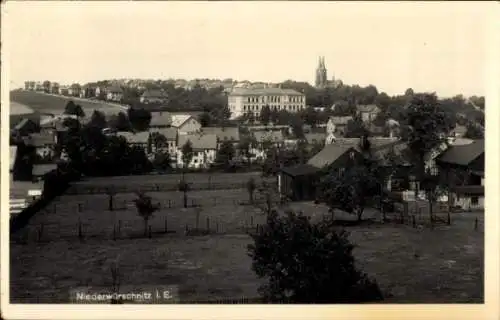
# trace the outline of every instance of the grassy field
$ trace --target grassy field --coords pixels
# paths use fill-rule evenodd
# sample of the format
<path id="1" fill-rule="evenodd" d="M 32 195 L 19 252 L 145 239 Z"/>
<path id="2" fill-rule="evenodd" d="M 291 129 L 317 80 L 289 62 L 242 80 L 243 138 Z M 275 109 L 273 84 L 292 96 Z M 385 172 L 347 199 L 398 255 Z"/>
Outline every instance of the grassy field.
<path id="1" fill-rule="evenodd" d="M 82 106 L 83 109 L 87 116 L 90 116 L 94 110 L 98 110 L 110 115 L 124 110 L 118 106 L 107 104 L 106 102 L 98 101 L 83 100 L 78 98 L 53 95 L 21 90 L 11 91 L 10 96 L 10 100 L 27 106 L 35 111 L 58 114 L 63 111 L 68 101 L 72 100 L 76 103 Z"/>
<path id="2" fill-rule="evenodd" d="M 76 194 L 95 193 L 99 192 L 104 193 L 106 188 L 115 188 L 117 191 L 134 192 L 140 189 L 155 189 L 157 186 L 162 187 L 176 188 L 179 182 L 182 178 L 182 174 L 166 174 L 163 175 L 118 176 L 114 177 L 91 178 L 73 183 L 67 194 Z M 260 172 L 249 172 L 247 173 L 186 173 L 184 179 L 195 189 L 200 188 L 204 189 L 210 186 L 219 187 L 223 186 L 236 185 L 244 188 L 249 179 L 253 178 L 258 185 L 265 181 L 269 184 L 275 183 L 277 178 L 262 178 Z"/>
<path id="3" fill-rule="evenodd" d="M 124 288 L 140 288 L 144 286 L 167 285 L 179 285 L 182 298 L 188 300 L 201 300 L 248 297 L 257 297 L 257 287 L 261 282 L 250 269 L 251 261 L 246 254 L 246 247 L 251 238 L 243 234 L 223 234 L 195 237 L 174 233 L 154 234 L 152 240 L 143 238 L 110 240 L 89 238 L 84 242 L 64 238 L 47 242 L 30 241 L 24 244 L 14 241 L 11 245 L 11 262 L 12 300 L 18 302 L 65 302 L 71 289 L 80 286 L 111 286 L 110 264 L 117 262 L 123 277 L 122 284 Z M 359 267 L 377 279 L 389 303 L 405 302 L 420 303 L 475 302 L 480 304 L 483 300 L 483 263 L 484 249 L 482 222 L 476 232 L 473 227 L 475 217 L 482 217 L 478 214 L 461 213 L 455 214 L 452 226 L 441 226 L 433 229 L 391 224 L 366 224 L 347 228 L 351 233 L 351 239 L 357 246 L 354 252 Z M 295 209 L 311 212 L 311 204 L 294 204 Z M 319 218 L 322 210 L 318 210 L 314 219 Z"/>
<path id="4" fill-rule="evenodd" d="M 179 285 L 182 298 L 189 301 L 257 296 L 257 288 L 261 282 L 250 269 L 251 261 L 245 252 L 250 239 L 244 232 L 265 221 L 265 216 L 255 207 L 230 204 L 231 199 L 247 200 L 249 194 L 244 190 L 190 191 L 190 198 L 200 199 L 205 206 L 200 210 L 199 228 L 206 228 L 206 216 L 210 219 L 210 229 L 219 233 L 196 237 L 183 234 L 186 224 L 193 228 L 196 223 L 196 209 L 161 209 L 151 221 L 152 239 L 142 237 L 143 225 L 142 220 L 131 205 L 124 210 L 110 212 L 106 210 L 107 195 L 62 196 L 55 211 L 48 209 L 34 218 L 26 228 L 14 236 L 11 245 L 11 296 L 15 302 L 67 302 L 69 290 L 79 286 L 109 286 L 111 282 L 110 264 L 116 262 L 123 276 L 122 287 L 138 289 L 142 286 Z M 469 302 L 483 302 L 483 265 L 484 249 L 483 213 L 454 213 L 451 226 L 438 226 L 433 229 L 378 222 L 346 227 L 351 233 L 351 239 L 357 246 L 354 253 L 360 268 L 377 279 L 389 302 L 420 302 L 424 303 Z M 327 214 L 327 208 L 309 203 L 289 203 L 288 208 L 302 211 L 316 221 Z M 149 193 L 154 199 L 162 201 L 169 199 L 181 202 L 182 194 L 178 192 L 166 193 Z M 83 232 L 86 240 L 79 242 L 77 235 L 79 217 L 84 223 Z M 208 199 L 215 196 L 226 198 L 223 205 L 211 206 Z M 379 212 L 367 210 L 365 218 L 380 220 Z M 116 202 L 132 200 L 133 194 L 118 194 Z M 117 225 L 122 220 L 120 232 L 113 241 L 113 227 Z M 42 222 L 44 226 L 41 242 L 37 242 L 37 233 Z M 337 212 L 336 219 L 350 218 L 345 214 Z M 168 222 L 168 233 L 164 232 L 165 216 Z M 86 201 L 80 213 L 77 207 L 82 201 Z M 479 222 L 477 231 L 474 226 L 476 217 Z"/>

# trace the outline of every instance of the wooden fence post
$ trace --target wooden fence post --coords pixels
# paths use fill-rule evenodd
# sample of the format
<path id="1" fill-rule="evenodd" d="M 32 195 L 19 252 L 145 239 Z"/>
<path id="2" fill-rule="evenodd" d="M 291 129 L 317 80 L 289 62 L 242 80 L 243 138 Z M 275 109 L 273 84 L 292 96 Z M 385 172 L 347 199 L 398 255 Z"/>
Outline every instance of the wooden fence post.
<path id="1" fill-rule="evenodd" d="M 165 233 L 168 233 L 168 224 L 167 217 L 165 217 L 164 223 L 164 227 Z"/>
<path id="2" fill-rule="evenodd" d="M 478 219 L 476 216 L 474 224 L 474 230 L 477 231 L 478 229 Z"/>
<path id="3" fill-rule="evenodd" d="M 189 233 L 188 224 L 185 224 L 185 232 L 187 235 L 188 231 Z"/>
<path id="4" fill-rule="evenodd" d="M 208 215 L 206 218 L 206 229 L 208 233 L 210 230 L 210 223 Z"/>
<path id="5" fill-rule="evenodd" d="M 116 225 L 114 225 L 113 228 L 113 240 L 116 240 Z"/>
<path id="6" fill-rule="evenodd" d="M 42 222 L 39 227 L 38 232 L 38 241 L 40 242 L 42 239 L 44 228 L 44 223 Z"/>
<path id="7" fill-rule="evenodd" d="M 416 222 L 415 215 L 412 215 L 412 222 L 413 228 L 416 228 Z"/>
<path id="8" fill-rule="evenodd" d="M 249 218 L 251 218 L 251 227 L 255 226 L 254 225 L 254 219 L 253 215 Z"/>
<path id="9" fill-rule="evenodd" d="M 78 221 L 78 237 L 80 241 L 83 241 L 83 237 L 82 224 L 80 218 Z"/>
<path id="10" fill-rule="evenodd" d="M 149 228 L 148 237 L 151 238 L 152 236 L 152 228 L 150 224 Z"/>

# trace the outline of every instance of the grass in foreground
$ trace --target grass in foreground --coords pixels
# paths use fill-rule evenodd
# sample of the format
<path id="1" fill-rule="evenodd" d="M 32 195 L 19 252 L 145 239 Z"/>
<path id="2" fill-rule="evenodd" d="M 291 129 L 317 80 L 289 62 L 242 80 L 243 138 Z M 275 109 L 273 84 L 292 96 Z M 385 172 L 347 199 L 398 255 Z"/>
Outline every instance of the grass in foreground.
<path id="1" fill-rule="evenodd" d="M 147 286 L 179 284 L 182 298 L 190 300 L 204 300 L 228 298 L 255 297 L 260 281 L 250 269 L 251 261 L 247 256 L 246 245 L 251 242 L 247 235 L 213 235 L 198 237 L 188 237 L 178 234 L 155 235 L 153 239 L 106 240 L 90 239 L 85 242 L 58 240 L 45 243 L 28 242 L 27 244 L 11 243 L 11 302 L 67 302 L 69 290 L 82 286 L 111 286 L 110 264 L 117 260 L 123 277 L 122 285 L 129 288 Z M 476 215 L 482 220 L 482 214 L 474 213 L 454 214 L 452 226 L 437 226 L 434 230 L 394 224 L 369 224 L 346 228 L 351 232 L 351 240 L 357 245 L 354 254 L 361 269 L 377 280 L 386 297 L 386 303 L 406 302 L 411 303 L 482 303 L 484 298 L 483 287 L 484 235 L 481 222 L 476 232 L 473 227 Z M 312 212 L 310 205 L 304 205 L 304 213 Z"/>

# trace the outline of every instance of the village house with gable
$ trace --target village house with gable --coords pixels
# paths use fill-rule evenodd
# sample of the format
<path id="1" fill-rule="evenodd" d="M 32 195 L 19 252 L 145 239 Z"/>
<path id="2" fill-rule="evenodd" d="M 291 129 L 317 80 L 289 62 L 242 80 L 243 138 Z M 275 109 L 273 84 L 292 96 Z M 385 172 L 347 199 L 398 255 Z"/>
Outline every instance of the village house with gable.
<path id="1" fill-rule="evenodd" d="M 189 168 L 207 168 L 214 163 L 216 157 L 217 147 L 217 138 L 215 134 L 193 133 L 195 134 L 187 134 L 178 136 L 177 154 L 177 167 L 184 168 L 182 148 L 190 140 L 194 154 L 191 162 L 186 166 Z"/>

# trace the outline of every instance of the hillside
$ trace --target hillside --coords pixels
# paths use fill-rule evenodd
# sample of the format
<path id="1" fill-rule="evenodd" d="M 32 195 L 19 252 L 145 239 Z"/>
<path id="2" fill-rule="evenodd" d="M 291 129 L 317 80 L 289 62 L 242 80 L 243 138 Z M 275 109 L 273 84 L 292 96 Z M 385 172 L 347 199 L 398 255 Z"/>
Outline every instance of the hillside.
<path id="1" fill-rule="evenodd" d="M 114 114 L 125 110 L 121 107 L 101 101 L 94 101 L 71 97 L 58 96 L 30 91 L 18 90 L 10 91 L 10 100 L 30 107 L 34 112 L 59 114 L 63 111 L 68 101 L 72 100 L 76 103 L 82 106 L 85 113 L 89 115 L 95 110 L 99 110 L 107 114 Z"/>

